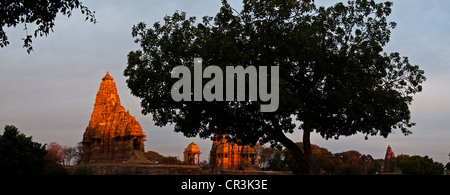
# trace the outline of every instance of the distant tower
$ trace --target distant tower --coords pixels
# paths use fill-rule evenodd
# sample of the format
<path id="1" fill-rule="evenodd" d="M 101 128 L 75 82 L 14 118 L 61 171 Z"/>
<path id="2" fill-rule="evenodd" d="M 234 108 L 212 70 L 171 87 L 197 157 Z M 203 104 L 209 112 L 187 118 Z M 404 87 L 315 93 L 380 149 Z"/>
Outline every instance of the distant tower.
<path id="1" fill-rule="evenodd" d="M 193 142 L 192 143 L 188 145 L 184 152 L 184 163 L 189 164 L 198 164 L 200 163 L 200 155 L 201 153 L 198 146 Z M 197 156 L 197 163 L 196 162 L 196 154 Z"/>
<path id="2" fill-rule="evenodd" d="M 384 161 L 383 173 L 394 173 L 395 169 L 395 155 L 390 146 L 389 144 L 387 150 L 386 155 Z"/>

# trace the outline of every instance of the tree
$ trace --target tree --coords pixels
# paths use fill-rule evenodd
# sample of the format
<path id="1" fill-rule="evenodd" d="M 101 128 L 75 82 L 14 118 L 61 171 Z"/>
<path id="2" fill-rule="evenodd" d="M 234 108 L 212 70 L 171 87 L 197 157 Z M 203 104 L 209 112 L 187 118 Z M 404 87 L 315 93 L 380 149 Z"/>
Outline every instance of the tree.
<path id="1" fill-rule="evenodd" d="M 47 36 L 52 31 L 55 24 L 55 19 L 57 14 L 60 13 L 69 17 L 71 16 L 74 9 L 80 9 L 82 14 L 86 16 L 86 21 L 88 20 L 91 22 L 96 23 L 95 14 L 85 6 L 78 0 L 42 0 L 38 1 L 20 0 L 2 0 L 0 3 L 0 47 L 6 47 L 9 43 L 4 27 L 15 27 L 19 24 L 24 23 L 26 32 L 25 37 L 21 39 L 25 42 L 23 46 L 29 54 L 33 50 L 32 43 L 32 37 L 36 38 L 38 36 Z M 34 24 L 37 26 L 33 34 L 28 34 L 28 28 L 27 24 Z"/>
<path id="2" fill-rule="evenodd" d="M 318 175 L 359 175 L 376 174 L 381 171 L 381 164 L 383 161 L 382 159 L 378 160 L 374 160 L 372 156 L 370 155 L 361 154 L 360 152 L 352 150 L 333 154 L 328 149 L 320 147 L 313 144 L 311 145 L 312 151 L 311 167 L 313 174 Z M 288 166 L 292 170 L 294 171 L 299 169 L 298 165 L 292 155 L 290 151 L 284 149 L 282 153 L 285 156 L 279 157 L 273 156 L 270 160 L 269 158 L 269 163 L 275 163 L 280 167 L 284 167 Z M 297 144 L 303 152 L 303 142 L 299 142 L 295 144 Z M 276 170 L 274 169 L 266 169 L 269 170 Z"/>
<path id="3" fill-rule="evenodd" d="M 338 153 L 334 154 L 334 158 L 338 159 L 340 163 L 339 166 L 336 167 L 335 174 L 342 175 L 361 175 L 363 172 L 364 163 L 361 157 L 363 155 L 357 151 L 352 150 L 340 153 Z"/>
<path id="4" fill-rule="evenodd" d="M 276 152 L 269 161 L 266 170 L 277 171 L 288 171 L 289 169 L 289 167 L 287 161 L 281 152 Z"/>
<path id="5" fill-rule="evenodd" d="M 145 157 L 152 162 L 153 162 L 156 164 L 181 164 L 181 162 L 177 157 L 169 156 L 166 157 L 162 155 L 157 152 L 153 151 L 148 151 L 145 153 Z"/>
<path id="6" fill-rule="evenodd" d="M 295 174 L 312 174 L 310 133 L 316 132 L 326 139 L 348 136 L 360 133 L 370 136 L 378 135 L 386 137 L 396 129 L 407 135 L 411 133 L 409 129 L 416 124 L 410 121 L 411 115 L 409 108 L 414 94 L 422 91 L 422 84 L 426 79 L 423 71 L 416 65 L 411 65 L 407 57 L 401 57 L 399 53 L 386 54 L 382 48 L 389 42 L 391 31 L 397 24 L 386 21 L 391 12 L 392 2 L 378 3 L 365 0 L 349 1 L 347 5 L 340 3 L 327 8 L 315 6 L 314 1 L 304 0 L 271 1 L 253 0 L 243 0 L 243 11 L 237 12 L 224 0 L 218 14 L 214 17 L 205 16 L 201 23 L 196 23 L 196 17 L 187 18 L 184 12 L 176 12 L 171 16 L 165 16 L 163 24 L 156 22 L 150 29 L 142 22 L 132 27 L 132 35 L 142 49 L 128 53 L 128 66 L 124 71 L 131 93 L 141 99 L 142 114 L 152 114 L 156 125 L 175 124 L 175 132 L 181 132 L 188 137 L 212 138 L 217 133 L 227 134 L 227 138 L 240 144 L 270 143 L 272 147 L 286 147 L 292 154 L 299 167 Z M 245 68 L 252 66 L 279 66 L 279 108 L 274 112 L 261 112 L 259 108 L 264 102 L 260 98 L 256 101 L 236 101 L 232 102 L 214 101 L 174 101 L 171 97 L 171 88 L 176 81 L 170 77 L 174 67 L 182 65 L 193 71 L 193 57 L 202 57 L 204 66 L 215 65 L 225 70 L 227 66 L 241 65 Z M 292 133 L 296 130 L 303 131 L 303 150 L 284 134 Z M 300 121 L 300 126 L 296 127 L 294 120 Z"/>
<path id="7" fill-rule="evenodd" d="M 409 175 L 440 175 L 444 173 L 444 165 L 438 162 L 434 162 L 432 158 L 430 158 L 427 156 L 422 157 L 417 155 L 412 156 L 406 155 L 400 155 L 395 158 L 395 162 L 397 167 L 401 169 L 402 173 L 402 174 Z"/>
<path id="8" fill-rule="evenodd" d="M 64 147 L 64 154 L 63 165 L 71 165 L 71 163 L 72 159 L 76 158 L 78 154 L 77 155 L 76 147 Z"/>
<path id="9" fill-rule="evenodd" d="M 381 159 L 372 159 L 374 158 L 370 155 L 365 155 L 364 153 L 361 157 L 361 158 L 363 161 L 364 166 L 363 169 L 363 173 L 361 174 L 368 174 L 370 175 L 377 174 L 381 173 L 381 164 L 385 161 Z"/>
<path id="10" fill-rule="evenodd" d="M 450 162 L 448 162 L 445 166 L 445 171 L 447 175 L 450 174 Z"/>
<path id="11" fill-rule="evenodd" d="M 202 169 L 203 170 L 209 170 L 210 168 L 210 163 L 206 160 L 204 160 L 200 162 L 199 165 Z"/>
<path id="12" fill-rule="evenodd" d="M 76 146 L 75 147 L 75 154 L 74 156 L 76 164 L 80 164 L 81 160 L 81 158 L 83 151 L 83 144 L 82 142 L 78 142 Z"/>
<path id="13" fill-rule="evenodd" d="M 63 164 L 64 158 L 65 149 L 56 142 L 53 142 L 48 145 L 47 146 L 46 151 L 47 149 L 47 153 L 46 157 L 48 161 L 53 162 L 59 164 Z"/>
<path id="14" fill-rule="evenodd" d="M 43 173 L 45 175 L 66 175 L 67 173 L 63 166 L 64 164 L 65 156 L 66 152 L 66 148 L 61 146 L 57 142 L 53 142 L 48 145 L 47 146 L 46 151 L 47 149 L 47 153 L 44 158 L 45 158 L 46 162 L 45 169 Z"/>
<path id="15" fill-rule="evenodd" d="M 165 157 L 157 152 L 153 151 L 148 151 L 146 152 L 145 153 L 145 157 L 152 162 L 156 163 L 154 164 L 159 164 L 160 162 L 160 161 Z"/>
<path id="16" fill-rule="evenodd" d="M 172 164 L 174 165 L 175 164 L 181 164 L 181 161 L 177 158 L 179 157 L 173 156 L 166 156 L 168 157 L 164 157 L 160 160 L 162 161 L 159 161 L 159 164 L 170 164 L 168 165 Z"/>
<path id="17" fill-rule="evenodd" d="M 263 170 L 272 170 L 274 169 L 269 169 L 270 164 L 274 162 L 271 162 L 276 158 L 275 155 L 277 155 L 282 154 L 282 151 L 280 151 L 276 149 L 268 147 L 265 147 L 261 145 L 257 144 L 255 148 L 257 149 L 257 154 L 259 155 L 258 164 L 259 162 L 259 167 Z M 281 161 L 281 155 L 278 157 Z"/>
<path id="18" fill-rule="evenodd" d="M 6 125 L 4 129 L 3 135 L 0 135 L 0 175 L 20 175 L 41 174 L 46 164 L 44 157 L 47 153 L 45 149 L 45 145 L 33 141 L 31 136 L 27 138 L 25 134 L 19 132 L 17 128 L 13 126 Z"/>
<path id="19" fill-rule="evenodd" d="M 336 158 L 335 158 L 333 154 L 327 149 L 313 144 L 311 144 L 311 169 L 313 174 L 320 175 L 324 175 L 335 174 L 335 168 L 341 165 L 343 163 L 338 161 L 340 160 Z M 294 157 L 293 157 L 291 152 L 286 150 L 282 152 L 284 152 L 286 163 L 290 168 L 290 169 L 295 171 L 299 169 L 298 162 L 297 164 Z M 300 148 L 303 153 L 304 151 L 304 146 L 302 142 L 297 142 L 296 145 Z"/>

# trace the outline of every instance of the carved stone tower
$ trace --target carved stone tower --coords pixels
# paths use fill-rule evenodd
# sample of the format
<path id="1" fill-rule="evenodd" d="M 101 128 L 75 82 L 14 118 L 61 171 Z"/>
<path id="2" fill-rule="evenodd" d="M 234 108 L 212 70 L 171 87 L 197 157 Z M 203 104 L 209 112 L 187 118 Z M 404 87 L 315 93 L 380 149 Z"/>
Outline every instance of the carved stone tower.
<path id="1" fill-rule="evenodd" d="M 103 77 L 96 98 L 91 118 L 83 136 L 83 151 L 81 159 L 81 164 L 92 163 L 151 163 L 144 157 L 144 142 L 146 138 L 138 121 L 132 116 L 121 106 L 119 97 L 114 79 L 108 73 Z"/>
<path id="2" fill-rule="evenodd" d="M 390 146 L 389 144 L 388 146 L 384 162 L 383 173 L 394 173 L 395 171 L 395 155 Z"/>

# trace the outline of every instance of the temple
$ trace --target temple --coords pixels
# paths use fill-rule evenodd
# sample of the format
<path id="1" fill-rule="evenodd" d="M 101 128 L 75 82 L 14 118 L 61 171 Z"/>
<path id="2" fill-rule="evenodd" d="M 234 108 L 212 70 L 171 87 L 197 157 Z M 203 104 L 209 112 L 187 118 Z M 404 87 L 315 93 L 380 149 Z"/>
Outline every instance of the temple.
<path id="1" fill-rule="evenodd" d="M 225 170 L 247 170 L 251 169 L 255 170 L 259 169 L 258 160 L 256 150 L 252 147 L 248 145 L 238 145 L 237 143 L 231 142 L 227 140 L 225 135 L 216 135 L 211 149 L 210 156 L 210 165 L 212 169 Z"/>
<path id="2" fill-rule="evenodd" d="M 195 165 L 196 164 L 198 165 L 200 162 L 200 155 L 201 153 L 198 146 L 194 143 L 192 141 L 192 143 L 188 145 L 188 146 L 184 151 L 184 163 L 187 164 Z"/>
<path id="3" fill-rule="evenodd" d="M 389 144 L 388 146 L 385 157 L 384 162 L 383 170 L 383 174 L 388 173 L 394 173 L 395 171 L 395 155 L 390 146 Z"/>
<path id="4" fill-rule="evenodd" d="M 114 79 L 108 73 L 103 77 L 95 102 L 94 107 L 89 124 L 84 133 L 82 142 L 83 144 L 83 152 L 81 158 L 81 164 L 96 163 L 150 163 L 144 155 L 144 142 L 146 138 L 139 123 L 134 117 L 130 115 L 128 110 L 121 106 L 119 97 Z"/>

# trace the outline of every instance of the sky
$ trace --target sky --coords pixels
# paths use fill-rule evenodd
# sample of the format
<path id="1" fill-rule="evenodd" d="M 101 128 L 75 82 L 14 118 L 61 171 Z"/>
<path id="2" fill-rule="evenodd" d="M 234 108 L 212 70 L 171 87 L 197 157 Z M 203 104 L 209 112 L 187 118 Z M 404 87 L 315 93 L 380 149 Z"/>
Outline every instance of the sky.
<path id="1" fill-rule="evenodd" d="M 88 125 L 101 79 L 108 70 L 116 83 L 122 106 L 139 121 L 147 137 L 145 151 L 153 150 L 167 156 L 176 156 L 182 159 L 183 151 L 192 141 L 199 145 L 202 154 L 200 160 L 207 160 L 213 141 L 196 138 L 186 138 L 180 133 L 175 133 L 172 126 L 159 127 L 155 126 L 151 115 L 141 115 L 140 99 L 130 94 L 123 72 L 127 65 L 127 53 L 140 49 L 131 35 L 131 27 L 143 21 L 149 26 L 158 21 L 162 21 L 164 16 L 171 15 L 177 10 L 187 12 L 187 16 L 195 16 L 199 19 L 205 15 L 214 16 L 220 10 L 221 0 L 136 0 L 130 1 L 108 0 L 82 0 L 83 4 L 95 12 L 97 24 L 84 21 L 84 16 L 76 9 L 71 17 L 58 15 L 53 33 L 41 38 L 33 39 L 34 52 L 28 55 L 21 39 L 26 36 L 23 24 L 6 30 L 11 45 L 0 49 L 0 134 L 5 125 L 14 125 L 27 136 L 32 136 L 34 141 L 45 143 L 56 142 L 64 146 L 74 146 L 82 140 L 83 133 Z M 312 133 L 311 142 L 327 149 L 334 153 L 355 150 L 363 154 L 369 154 L 376 158 L 383 158 L 390 144 L 395 154 L 426 155 L 443 164 L 449 163 L 450 143 L 450 57 L 450 11 L 450 1 L 432 0 L 414 0 L 402 1 L 398 0 L 394 2 L 392 15 L 387 19 L 397 22 L 397 28 L 392 31 L 391 41 L 385 48 L 385 52 L 397 52 L 409 58 L 411 64 L 417 64 L 424 70 L 427 80 L 423 85 L 423 92 L 415 95 L 410 109 L 412 113 L 412 121 L 418 124 L 411 129 L 413 135 L 405 136 L 398 130 L 387 138 L 379 137 L 371 137 L 367 140 L 360 134 L 335 140 L 326 140 Z M 295 142 L 301 141 L 301 131 L 288 135 Z M 229 0 L 230 5 L 239 10 L 242 4 L 240 0 Z M 315 1 L 320 5 L 332 5 L 339 1 L 331 0 Z"/>

